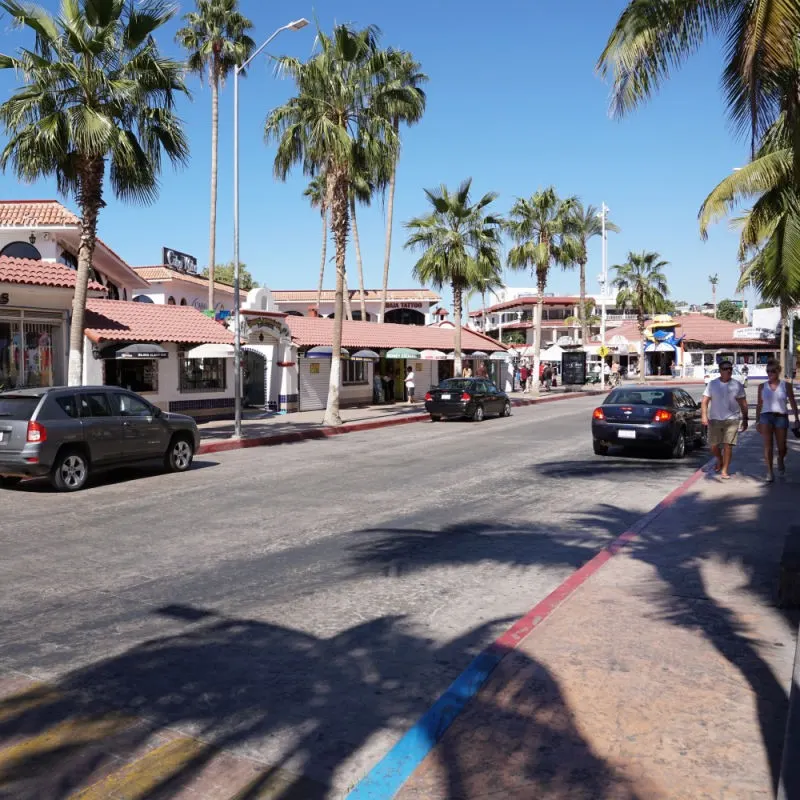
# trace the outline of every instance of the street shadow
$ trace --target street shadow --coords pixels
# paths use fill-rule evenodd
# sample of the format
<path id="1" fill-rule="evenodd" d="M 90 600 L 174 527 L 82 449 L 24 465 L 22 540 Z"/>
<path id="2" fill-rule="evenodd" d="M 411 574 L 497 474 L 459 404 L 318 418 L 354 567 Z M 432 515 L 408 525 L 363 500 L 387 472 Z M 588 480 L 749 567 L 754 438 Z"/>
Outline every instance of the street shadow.
<path id="1" fill-rule="evenodd" d="M 638 535 L 624 546 L 627 555 L 651 566 L 660 580 L 654 581 L 644 613 L 702 635 L 730 665 L 740 672 L 756 697 L 756 715 L 775 790 L 777 786 L 788 707 L 788 686 L 782 684 L 765 655 L 770 648 L 793 646 L 800 615 L 797 610 L 779 609 L 783 622 L 782 642 L 764 642 L 743 617 L 726 604 L 726 592 L 716 590 L 706 565 L 713 564 L 730 568 L 724 574 L 741 576 L 742 584 L 735 587 L 762 607 L 776 607 L 779 567 L 785 538 L 797 512 L 797 483 L 774 484 L 740 498 L 735 491 L 735 481 L 730 482 L 731 491 L 705 494 L 686 493 L 644 526 L 639 516 L 610 503 L 595 504 L 578 515 L 572 531 L 538 520 L 511 528 L 484 521 L 432 530 L 368 529 L 350 551 L 350 557 L 359 570 L 377 570 L 390 577 L 438 567 L 484 561 L 516 566 L 580 567 L 596 554 L 604 531 L 610 538 L 631 530 Z M 548 477 L 588 477 L 612 474 L 625 479 L 691 466 L 691 462 L 600 459 L 590 462 L 554 462 L 534 467 L 538 474 Z M 758 441 L 747 439 L 749 450 L 737 453 L 734 468 L 736 481 L 755 481 L 760 471 Z M 800 449 L 793 442 L 789 465 L 800 459 Z M 704 451 L 696 455 L 698 466 L 708 460 Z M 699 480 L 716 481 L 714 475 L 704 474 Z"/>
<path id="2" fill-rule="evenodd" d="M 334 784 L 335 772 L 377 732 L 409 728 L 466 665 L 485 640 L 488 627 L 501 621 L 484 624 L 449 642 L 437 643 L 415 633 L 401 616 L 382 617 L 325 638 L 252 619 L 221 616 L 207 609 L 171 604 L 154 612 L 186 626 L 180 633 L 146 641 L 118 655 L 67 674 L 57 683 L 0 699 L 0 749 L 0 786 L 0 797 L 17 800 L 61 800 L 92 786 L 92 797 L 115 796 L 123 784 L 101 782 L 134 759 L 141 758 L 136 800 L 172 798 L 187 786 L 201 798 L 205 770 L 237 800 L 267 796 L 276 800 L 319 800 L 341 794 Z M 619 786 L 623 780 L 596 756 L 571 722 L 571 715 L 558 684 L 541 665 L 529 662 L 546 694 L 537 711 L 514 724 L 526 731 L 526 741 L 515 742 L 531 764 L 542 760 L 547 781 L 575 787 L 583 780 L 573 765 L 547 760 L 546 741 L 567 735 L 578 760 L 591 765 L 593 798 L 605 798 L 605 787 Z M 219 772 L 222 758 L 229 772 Z"/>
<path id="3" fill-rule="evenodd" d="M 90 491 L 94 488 L 110 485 L 122 484 L 143 479 L 148 477 L 163 476 L 172 473 L 165 473 L 164 467 L 156 459 L 152 463 L 144 462 L 135 466 L 128 466 L 98 471 L 91 475 L 84 491 Z M 58 494 L 57 490 L 53 488 L 47 478 L 38 478 L 24 481 L 6 491 L 47 493 Z M 206 459 L 194 459 L 188 472 L 218 467 L 220 462 Z"/>
<path id="4" fill-rule="evenodd" d="M 676 460 L 660 454 L 643 453 L 614 448 L 609 451 L 609 456 L 592 458 L 539 463 L 531 465 L 532 471 L 545 478 L 578 478 L 643 476 L 663 473 L 668 475 L 683 471 L 689 474 L 705 464 L 710 456 L 707 450 L 693 450 L 684 459 Z"/>

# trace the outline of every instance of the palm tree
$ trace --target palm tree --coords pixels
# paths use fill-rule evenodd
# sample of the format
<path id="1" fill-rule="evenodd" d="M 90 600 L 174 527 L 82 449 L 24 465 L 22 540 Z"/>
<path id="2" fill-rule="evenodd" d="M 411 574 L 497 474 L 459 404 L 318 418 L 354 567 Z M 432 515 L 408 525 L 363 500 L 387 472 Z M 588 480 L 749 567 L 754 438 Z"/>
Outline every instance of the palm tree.
<path id="1" fill-rule="evenodd" d="M 426 102 L 426 94 L 420 86 L 429 79 L 420 69 L 420 64 L 416 62 L 410 53 L 402 51 L 393 51 L 392 56 L 391 92 L 385 94 L 388 105 L 386 113 L 390 119 L 396 139 L 399 143 L 399 128 L 401 122 L 412 126 L 421 119 L 424 113 Z M 380 314 L 380 322 L 384 321 L 387 300 L 392 236 L 393 216 L 397 166 L 399 150 L 395 153 L 389 177 L 385 249 Z"/>
<path id="2" fill-rule="evenodd" d="M 441 290 L 446 284 L 452 288 L 454 315 L 454 374 L 460 374 L 462 367 L 461 331 L 464 293 L 471 288 L 480 288 L 499 278 L 501 266 L 500 255 L 500 233 L 503 219 L 486 211 L 498 195 L 490 191 L 472 205 L 470 195 L 472 178 L 461 183 L 457 191 L 451 192 L 444 184 L 435 190 L 424 190 L 432 209 L 429 214 L 411 220 L 404 225 L 410 233 L 404 247 L 423 251 L 413 270 L 413 276 L 423 284 L 430 284 Z"/>
<path id="3" fill-rule="evenodd" d="M 580 323 L 582 341 L 585 345 L 589 339 L 589 332 L 586 317 L 586 265 L 588 261 L 588 241 L 596 236 L 601 236 L 603 227 L 600 211 L 593 205 L 586 207 L 577 199 L 572 206 L 572 210 L 568 217 L 563 246 L 563 257 L 570 263 L 578 264 L 579 270 L 579 282 L 580 300 L 578 308 L 578 316 Z M 605 226 L 607 231 L 619 232 L 620 228 L 606 218 Z"/>
<path id="4" fill-rule="evenodd" d="M 339 393 L 347 238 L 350 228 L 350 189 L 352 173 L 364 153 L 369 164 L 390 160 L 396 146 L 396 138 L 390 121 L 385 115 L 384 91 L 390 82 L 390 56 L 378 47 L 379 30 L 373 26 L 357 31 L 346 25 L 337 25 L 330 36 L 317 31 L 318 52 L 305 62 L 286 56 L 278 58 L 278 69 L 295 80 L 296 95 L 269 113 L 265 125 L 265 136 L 278 142 L 274 165 L 275 175 L 284 181 L 292 167 L 299 164 L 306 174 L 313 175 L 324 169 L 326 175 L 331 228 L 336 250 L 336 279 L 331 374 L 324 424 L 340 426 Z"/>
<path id="5" fill-rule="evenodd" d="M 727 41 L 727 62 L 722 73 L 730 116 L 741 130 L 749 130 L 752 148 L 774 120 L 780 90 L 778 76 L 793 67 L 795 44 L 800 28 L 800 3 L 770 0 L 683 0 L 679 2 L 658 2 L 631 0 L 621 15 L 598 61 L 598 69 L 603 76 L 613 75 L 611 109 L 613 115 L 621 116 L 635 108 L 651 96 L 680 64 L 710 37 L 718 36 Z M 796 149 L 795 164 L 800 163 L 800 150 Z"/>
<path id="6" fill-rule="evenodd" d="M 667 302 L 668 289 L 667 280 L 663 270 L 668 264 L 657 252 L 629 252 L 627 263 L 613 267 L 617 273 L 611 284 L 619 290 L 616 301 L 617 307 L 633 307 L 636 311 L 639 331 L 643 349 L 639 363 L 640 379 L 644 380 L 644 332 L 647 315 L 657 313 L 662 310 Z"/>
<path id="7" fill-rule="evenodd" d="M 534 331 L 534 374 L 538 375 L 540 362 L 541 328 L 545 292 L 550 268 L 554 263 L 564 263 L 565 256 L 562 247 L 568 227 L 568 220 L 574 209 L 576 201 L 573 197 L 561 201 L 552 186 L 537 192 L 528 199 L 518 198 L 511 209 L 506 227 L 512 239 L 516 244 L 509 252 L 507 261 L 509 268 L 517 270 L 529 269 L 536 276 L 538 295 Z M 534 392 L 538 394 L 538 383 L 535 382 Z"/>
<path id="8" fill-rule="evenodd" d="M 328 220 L 327 181 L 325 174 L 321 173 L 313 177 L 302 194 L 308 198 L 312 208 L 319 208 L 322 221 L 322 239 L 320 269 L 316 306 L 318 314 L 321 303 L 321 296 L 323 289 L 324 273 L 327 254 Z"/>
<path id="9" fill-rule="evenodd" d="M 84 319 L 88 280 L 94 253 L 99 211 L 105 204 L 103 194 L 106 171 L 113 194 L 124 200 L 148 203 L 156 198 L 163 155 L 176 165 L 188 159 L 188 144 L 179 119 L 174 114 L 175 95 L 186 93 L 181 64 L 161 55 L 153 35 L 174 15 L 172 9 L 155 0 L 134 5 L 114 0 L 63 0 L 60 14 L 55 17 L 44 9 L 10 0 L 2 0 L 0 6 L 10 14 L 16 24 L 28 28 L 35 37 L 34 50 L 22 49 L 18 57 L 0 55 L 0 68 L 14 70 L 24 84 L 0 106 L 0 119 L 9 138 L 0 158 L 3 170 L 10 164 L 18 178 L 26 183 L 54 176 L 60 193 L 75 196 L 80 210 L 80 243 L 70 331 L 68 384 L 81 385 L 83 368 Z"/>
<path id="10" fill-rule="evenodd" d="M 717 273 L 713 274 L 714 275 L 709 275 L 708 279 L 711 286 L 712 291 L 712 295 L 713 311 L 715 320 L 717 316 L 717 305 L 716 296 L 717 286 L 719 282 L 719 277 Z"/>
<path id="11" fill-rule="evenodd" d="M 185 26 L 176 32 L 176 40 L 188 53 L 187 67 L 202 78 L 206 76 L 211 89 L 211 186 L 208 271 L 209 275 L 208 298 L 208 308 L 214 311 L 214 280 L 216 237 L 217 191 L 218 169 L 218 141 L 219 89 L 235 66 L 246 61 L 256 44 L 247 33 L 253 26 L 252 22 L 238 11 L 238 0 L 196 0 L 197 10 L 184 15 Z"/>

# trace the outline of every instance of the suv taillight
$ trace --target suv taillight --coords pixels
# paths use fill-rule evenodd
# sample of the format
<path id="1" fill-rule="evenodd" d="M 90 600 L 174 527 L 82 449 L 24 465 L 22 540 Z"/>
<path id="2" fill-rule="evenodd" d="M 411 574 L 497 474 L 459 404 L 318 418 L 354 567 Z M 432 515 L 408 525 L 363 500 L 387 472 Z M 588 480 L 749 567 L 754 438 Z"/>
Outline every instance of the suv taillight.
<path id="1" fill-rule="evenodd" d="M 597 420 L 604 420 L 605 416 L 603 410 L 600 408 L 596 408 L 593 413 L 593 418 Z"/>
<path id="2" fill-rule="evenodd" d="M 431 393 L 429 392 L 427 392 L 425 396 L 425 401 L 432 401 L 433 398 Z"/>
<path id="3" fill-rule="evenodd" d="M 26 441 L 29 443 L 40 443 L 46 441 L 47 437 L 46 427 L 35 421 L 28 421 Z"/>
<path id="4" fill-rule="evenodd" d="M 461 396 L 461 401 L 466 402 L 468 402 L 472 400 L 471 396 L 468 392 L 464 392 Z"/>

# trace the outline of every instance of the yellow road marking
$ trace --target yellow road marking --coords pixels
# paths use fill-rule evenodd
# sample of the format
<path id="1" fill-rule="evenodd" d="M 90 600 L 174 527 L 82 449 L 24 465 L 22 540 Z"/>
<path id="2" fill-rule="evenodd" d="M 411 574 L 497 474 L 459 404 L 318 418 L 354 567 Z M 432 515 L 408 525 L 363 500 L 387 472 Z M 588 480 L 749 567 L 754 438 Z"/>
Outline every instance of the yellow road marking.
<path id="1" fill-rule="evenodd" d="M 145 797 L 160 784 L 177 773 L 189 762 L 201 756 L 213 748 L 194 739 L 180 738 L 156 748 L 135 761 L 117 770 L 102 780 L 73 795 L 71 800 L 107 800 L 112 797 L 116 800 L 134 800 Z"/>
<path id="2" fill-rule="evenodd" d="M 60 699 L 60 693 L 45 684 L 36 684 L 19 693 L 0 698 L 0 723 L 19 714 L 45 704 L 54 702 Z"/>
<path id="3" fill-rule="evenodd" d="M 60 723 L 33 737 L 29 737 L 17 744 L 0 751 L 0 786 L 4 779 L 8 779 L 15 767 L 26 762 L 40 761 L 44 766 L 48 753 L 62 751 L 67 747 L 71 748 L 92 743 L 117 733 L 133 724 L 133 719 L 116 716 L 109 716 L 101 719 L 75 719 Z"/>

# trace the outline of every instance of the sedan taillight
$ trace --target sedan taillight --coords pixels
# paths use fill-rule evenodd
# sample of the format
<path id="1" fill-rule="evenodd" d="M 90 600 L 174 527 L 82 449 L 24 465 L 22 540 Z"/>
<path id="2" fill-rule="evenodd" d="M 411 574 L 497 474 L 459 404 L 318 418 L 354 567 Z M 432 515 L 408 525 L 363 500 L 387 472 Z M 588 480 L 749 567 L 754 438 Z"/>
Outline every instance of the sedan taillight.
<path id="1" fill-rule="evenodd" d="M 604 420 L 605 418 L 604 412 L 603 412 L 602 408 L 596 408 L 593 413 L 593 418 L 597 420 Z"/>
<path id="2" fill-rule="evenodd" d="M 427 392 L 425 396 L 425 401 L 432 401 L 433 398 L 431 393 L 429 392 Z"/>
<path id="3" fill-rule="evenodd" d="M 666 422 L 670 421 L 673 417 L 672 412 L 662 409 L 658 409 L 653 418 L 653 422 Z"/>
<path id="4" fill-rule="evenodd" d="M 38 443 L 45 442 L 47 438 L 46 428 L 38 422 L 32 421 L 28 421 L 26 440 L 29 443 Z"/>
<path id="5" fill-rule="evenodd" d="M 471 396 L 468 392 L 464 392 L 461 396 L 461 401 L 466 402 L 468 402 L 472 400 Z"/>

